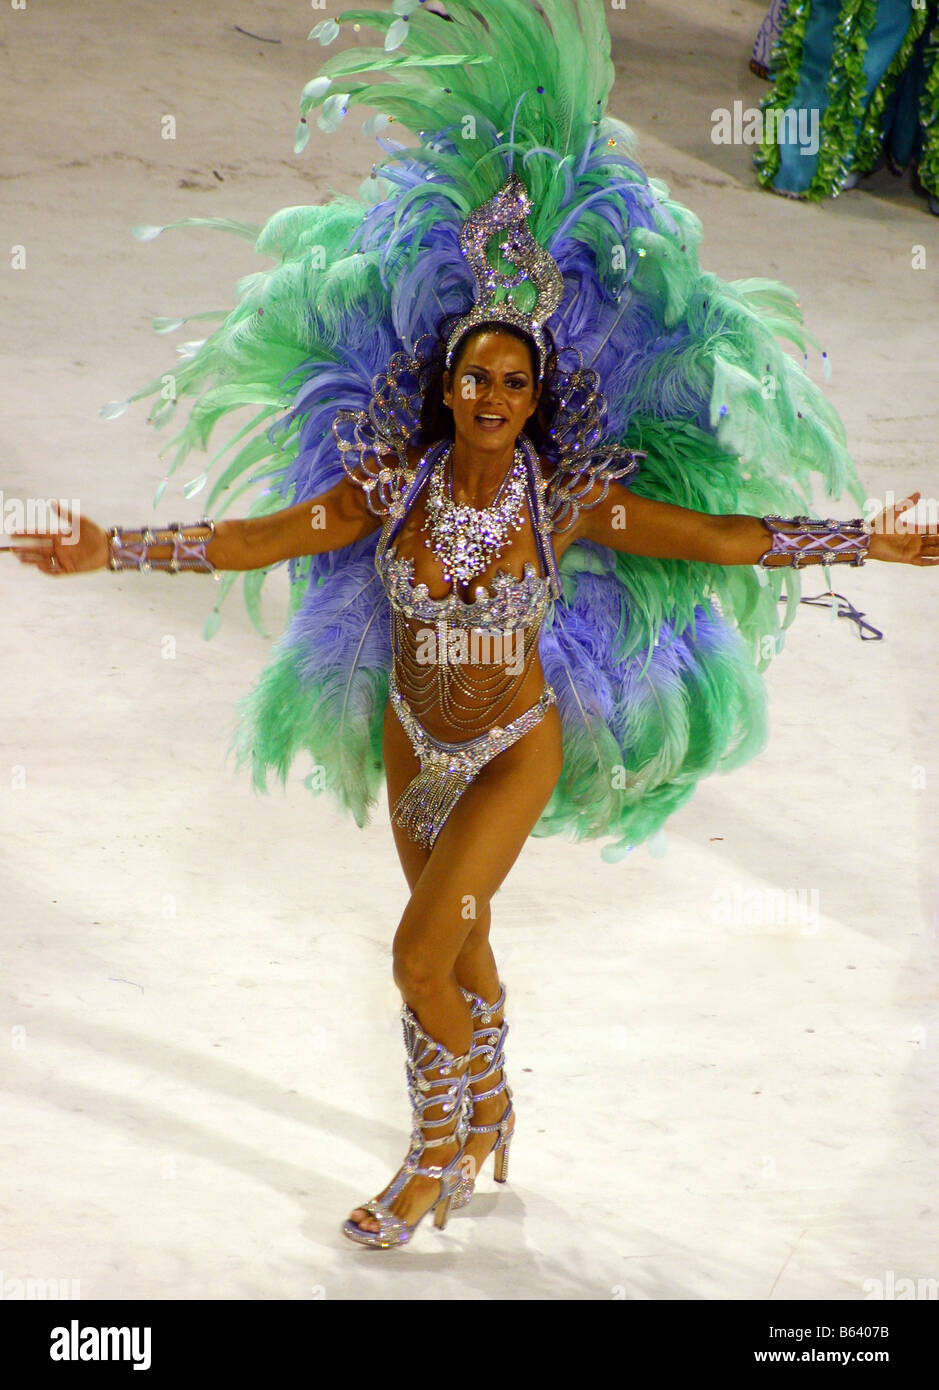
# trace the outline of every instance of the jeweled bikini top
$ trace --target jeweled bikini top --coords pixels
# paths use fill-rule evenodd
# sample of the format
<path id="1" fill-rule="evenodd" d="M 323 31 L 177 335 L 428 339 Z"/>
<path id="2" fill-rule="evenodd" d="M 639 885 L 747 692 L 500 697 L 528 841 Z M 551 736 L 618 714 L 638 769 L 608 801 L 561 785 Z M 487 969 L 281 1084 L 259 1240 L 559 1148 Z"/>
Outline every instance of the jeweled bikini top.
<path id="1" fill-rule="evenodd" d="M 393 608 L 407 617 L 412 617 L 434 624 L 443 620 L 453 627 L 475 628 L 491 626 L 506 630 L 533 625 L 541 620 L 551 599 L 549 580 L 539 575 L 532 562 L 525 562 L 523 578 L 519 579 L 500 568 L 489 586 L 477 585 L 473 602 L 464 601 L 454 590 L 439 600 L 431 598 L 426 583 L 413 584 L 414 562 L 408 557 L 397 557 L 387 552 L 376 563 Z"/>
<path id="2" fill-rule="evenodd" d="M 474 600 L 467 602 L 453 589 L 441 599 L 431 598 L 426 583 L 414 584 L 414 560 L 394 555 L 394 541 L 415 499 L 448 440 L 433 446 L 419 465 L 403 503 L 401 516 L 386 522 L 376 550 L 375 564 L 393 608 L 405 616 L 433 623 L 445 621 L 451 626 L 467 628 L 494 627 L 507 630 L 540 624 L 550 602 L 560 594 L 560 582 L 544 502 L 545 484 L 532 444 L 522 435 L 519 441 L 525 455 L 529 506 L 545 574 L 540 576 L 531 561 L 525 562 L 522 578 L 517 578 L 501 566 L 489 585 L 474 585 Z"/>

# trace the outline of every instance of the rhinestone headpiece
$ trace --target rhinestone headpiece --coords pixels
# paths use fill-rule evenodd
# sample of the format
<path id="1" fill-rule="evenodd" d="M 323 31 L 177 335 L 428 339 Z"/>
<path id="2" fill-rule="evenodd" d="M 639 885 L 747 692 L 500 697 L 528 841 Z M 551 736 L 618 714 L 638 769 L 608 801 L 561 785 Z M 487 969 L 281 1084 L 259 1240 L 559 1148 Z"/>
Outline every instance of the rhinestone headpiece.
<path id="1" fill-rule="evenodd" d="M 539 355 L 539 381 L 543 378 L 549 349 L 542 327 L 560 303 L 563 295 L 563 279 L 555 260 L 533 237 L 527 226 L 527 217 L 533 205 L 520 179 L 513 173 L 493 198 L 475 210 L 463 224 L 460 233 L 461 251 L 473 270 L 477 286 L 477 297 L 473 309 L 456 324 L 447 341 L 446 366 L 450 370 L 456 346 L 467 331 L 476 325 L 505 323 L 524 330 L 535 340 Z M 508 272 L 494 268 L 486 250 L 492 237 L 503 230 L 508 233 L 498 246 L 502 256 L 514 268 Z M 516 303 L 512 291 L 517 291 L 524 286 L 517 298 L 528 301 L 528 310 Z"/>

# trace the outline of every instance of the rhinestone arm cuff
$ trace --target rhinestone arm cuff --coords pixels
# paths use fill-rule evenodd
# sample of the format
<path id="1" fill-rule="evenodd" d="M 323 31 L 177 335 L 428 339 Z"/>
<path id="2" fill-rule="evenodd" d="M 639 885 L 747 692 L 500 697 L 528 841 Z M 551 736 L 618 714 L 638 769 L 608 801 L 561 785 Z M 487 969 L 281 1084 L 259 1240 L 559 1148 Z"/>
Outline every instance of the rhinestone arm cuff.
<path id="1" fill-rule="evenodd" d="M 215 523 L 209 519 L 190 524 L 174 523 L 164 528 L 139 527 L 135 528 L 111 527 L 106 531 L 109 547 L 109 567 L 112 571 L 134 569 L 143 572 L 158 570 L 174 573 L 190 570 L 218 575 L 215 567 L 206 555 L 206 547 L 215 534 Z M 172 555 L 165 558 L 150 558 L 151 548 L 172 546 Z"/>
<path id="2" fill-rule="evenodd" d="M 772 557 L 783 556 L 788 558 L 791 567 L 800 568 L 809 563 L 851 563 L 856 567 L 864 564 L 870 546 L 871 532 L 869 525 L 862 519 L 841 522 L 831 519 L 818 520 L 803 516 L 788 518 L 772 515 L 760 519 L 772 536 L 772 546 L 760 558 L 759 565 L 764 568 L 782 567 L 781 562 L 766 563 Z"/>

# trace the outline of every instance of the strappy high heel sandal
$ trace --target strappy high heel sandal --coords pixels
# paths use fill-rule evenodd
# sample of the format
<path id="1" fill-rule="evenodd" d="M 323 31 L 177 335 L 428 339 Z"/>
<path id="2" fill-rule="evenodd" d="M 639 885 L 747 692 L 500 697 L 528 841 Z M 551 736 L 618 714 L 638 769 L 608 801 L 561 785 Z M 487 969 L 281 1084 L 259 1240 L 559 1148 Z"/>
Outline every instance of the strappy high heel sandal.
<path id="1" fill-rule="evenodd" d="M 342 1225 L 343 1234 L 359 1244 L 384 1249 L 406 1244 L 410 1240 L 427 1211 L 411 1225 L 390 1211 L 390 1205 L 412 1176 L 424 1176 L 440 1180 L 441 1193 L 428 1210 L 434 1213 L 434 1225 L 442 1231 L 446 1226 L 454 1192 L 461 1180 L 462 1151 L 466 1136 L 466 1100 L 471 1052 L 457 1057 L 422 1029 L 413 1011 L 405 1004 L 402 1014 L 407 1060 L 408 1089 L 413 1113 L 411 1143 L 404 1165 L 380 1201 L 376 1198 L 362 1205 L 365 1211 L 379 1222 L 379 1231 L 362 1230 L 350 1217 Z M 461 1148 L 446 1166 L 419 1166 L 424 1150 L 457 1141 Z M 439 1105 L 445 1113 L 439 1120 L 425 1120 L 425 1110 Z M 439 1137 L 426 1139 L 422 1131 L 447 1126 L 449 1132 Z"/>
<path id="2" fill-rule="evenodd" d="M 495 1182 L 503 1183 L 507 1181 L 509 1148 L 514 1134 L 512 1092 L 505 1079 L 504 1068 L 504 1045 L 508 1030 L 503 1014 L 502 1026 L 489 1026 L 474 1030 L 470 1058 L 485 1056 L 488 1064 L 482 1072 L 470 1075 L 470 1081 L 476 1083 L 488 1080 L 497 1072 L 502 1072 L 500 1081 L 491 1089 L 478 1094 L 467 1090 L 467 1108 L 471 1115 L 474 1102 L 493 1098 L 504 1090 L 508 1098 L 508 1104 L 502 1118 L 493 1125 L 467 1124 L 467 1139 L 471 1134 L 498 1132 L 498 1139 L 493 1149 Z M 463 989 L 464 996 L 471 1005 L 472 1018 L 486 1025 L 491 1023 L 491 1015 L 504 1008 L 506 992 L 503 983 L 498 999 L 489 1005 L 478 995 Z M 470 1203 L 476 1181 L 463 1175 L 450 1200 L 450 1211 L 459 1209 Z"/>

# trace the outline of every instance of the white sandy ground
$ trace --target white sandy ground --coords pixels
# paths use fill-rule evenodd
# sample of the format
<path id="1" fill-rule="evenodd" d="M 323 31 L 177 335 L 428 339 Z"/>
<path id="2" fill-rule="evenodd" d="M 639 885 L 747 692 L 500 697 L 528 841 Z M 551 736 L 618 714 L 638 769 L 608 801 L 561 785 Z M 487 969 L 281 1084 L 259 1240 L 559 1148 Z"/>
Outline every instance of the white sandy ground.
<path id="1" fill-rule="evenodd" d="M 224 759 L 236 707 L 269 656 L 234 592 L 215 641 L 201 639 L 215 589 L 209 578 L 99 574 L 55 582 L 0 556 L 4 620 L 0 739 L 3 967 L 0 1253 L 4 1298 L 21 1278 L 79 1280 L 82 1298 L 863 1299 L 877 1281 L 937 1278 L 937 836 L 939 753 L 935 725 L 939 574 L 886 564 L 836 572 L 838 584 L 886 635 L 862 645 L 852 624 L 804 606 L 770 675 L 772 738 L 764 754 L 731 777 L 710 779 L 668 824 L 664 855 L 643 846 L 616 867 L 601 862 L 597 845 L 532 839 L 495 902 L 493 943 L 509 993 L 508 1073 L 519 1114 L 507 1188 L 496 1189 L 487 1165 L 475 1202 L 440 1234 L 426 1221 L 407 1252 L 356 1250 L 338 1230 L 349 1209 L 379 1190 L 403 1158 L 409 1122 L 390 942 L 406 897 L 384 806 L 363 833 L 304 789 L 302 759 L 284 792 L 260 799 Z M 74 497 L 101 524 L 198 518 L 202 499 L 181 494 L 202 463 L 196 455 L 153 512 L 152 495 L 165 469 L 143 405 L 106 424 L 96 410 L 173 366 L 175 341 L 203 335 L 196 323 L 169 340 L 149 331 L 151 317 L 230 306 L 237 278 L 260 267 L 247 242 L 196 229 L 137 244 L 131 226 L 207 214 L 260 223 L 279 207 L 355 191 L 378 153 L 355 110 L 335 137 L 315 131 L 304 154 L 292 155 L 298 94 L 324 57 L 302 0 L 186 4 L 29 2 L 3 11 L 2 246 L 26 245 L 27 269 L 3 273 L 3 424 L 0 481 L 6 497 Z M 710 111 L 764 93 L 746 65 L 764 2 L 699 0 L 609 10 L 618 78 L 610 110 L 635 128 L 644 165 L 704 220 L 703 265 L 728 279 L 768 274 L 794 285 L 835 369 L 829 389 L 870 495 L 939 492 L 935 452 L 939 222 L 889 174 L 820 208 L 777 199 L 756 186 L 748 147 L 711 144 Z M 721 897 L 767 888 L 818 894 L 815 919 L 720 917 Z M 287 576 L 270 578 L 265 605 L 272 637 L 282 630 Z M 177 117 L 176 142 L 159 138 L 164 114 Z M 910 268 L 914 246 L 926 246 L 927 269 Z"/>

